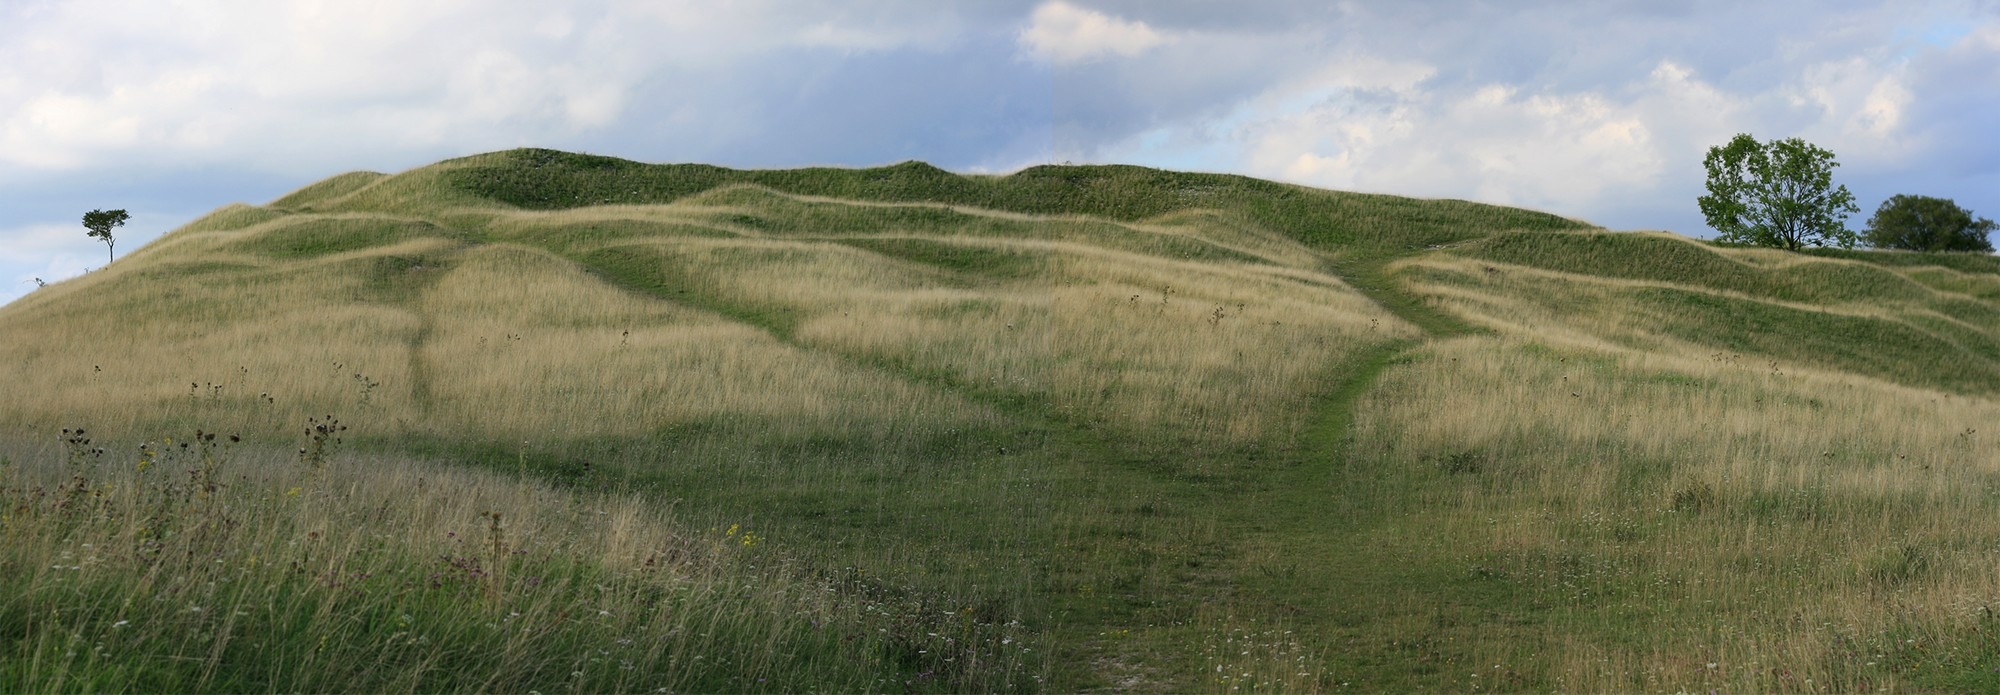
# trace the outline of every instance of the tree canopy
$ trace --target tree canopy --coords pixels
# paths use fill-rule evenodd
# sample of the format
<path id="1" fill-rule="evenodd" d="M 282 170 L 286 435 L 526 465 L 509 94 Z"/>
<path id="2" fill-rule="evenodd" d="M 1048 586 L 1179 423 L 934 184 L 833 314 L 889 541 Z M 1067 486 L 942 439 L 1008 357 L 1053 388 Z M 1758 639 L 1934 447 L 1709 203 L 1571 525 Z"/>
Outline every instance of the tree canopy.
<path id="1" fill-rule="evenodd" d="M 115 260 L 115 242 L 112 232 L 114 228 L 123 226 L 130 217 L 124 209 L 116 210 L 93 210 L 83 215 L 82 223 L 87 229 L 87 236 L 99 239 L 107 244 L 107 253 Z"/>
<path id="2" fill-rule="evenodd" d="M 1997 227 L 1993 220 L 1974 217 L 1971 211 L 1962 208 L 1950 199 L 1898 194 L 1885 201 L 1869 219 L 1864 241 L 1875 247 L 1921 251 L 1995 251 L 1987 235 Z"/>
<path id="3" fill-rule="evenodd" d="M 1843 224 L 1847 215 L 1859 211 L 1849 190 L 1832 182 L 1832 169 L 1838 166 L 1832 153 L 1797 138 L 1761 143 L 1749 134 L 1739 134 L 1725 145 L 1710 148 L 1705 159 L 1708 194 L 1697 199 L 1708 224 L 1719 232 L 1718 240 L 1797 250 L 1806 245 L 1853 247 L 1857 236 Z"/>

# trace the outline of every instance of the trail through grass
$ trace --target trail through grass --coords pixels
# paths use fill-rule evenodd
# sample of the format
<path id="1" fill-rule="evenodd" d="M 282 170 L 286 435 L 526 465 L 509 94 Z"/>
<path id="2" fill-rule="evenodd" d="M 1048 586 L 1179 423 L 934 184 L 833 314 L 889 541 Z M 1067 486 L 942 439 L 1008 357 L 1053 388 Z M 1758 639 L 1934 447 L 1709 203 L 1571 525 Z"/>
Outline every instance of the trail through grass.
<path id="1" fill-rule="evenodd" d="M 1037 167 L 1007 176 L 959 176 L 917 163 L 862 170 L 741 171 L 526 150 L 458 159 L 396 175 L 342 175 L 267 205 L 223 208 L 102 270 L 0 308 L 1 432 L 15 504 L 1 528 L 36 538 L 1 555 L 49 601 L 78 596 L 54 622 L 13 603 L 8 682 L 178 689 L 327 689 L 329 670 L 284 682 L 259 653 L 307 659 L 318 639 L 372 659 L 397 643 L 375 630 L 404 614 L 284 574 L 227 574 L 349 619 L 307 630 L 280 611 L 241 610 L 280 646 L 248 652 L 229 623 L 189 622 L 231 643 L 65 661 L 133 589 L 117 572 L 86 573 L 81 593 L 48 582 L 63 553 L 120 543 L 147 525 L 106 506 L 85 525 L 58 511 L 70 459 L 47 446 L 52 431 L 80 426 L 127 445 L 197 428 L 240 435 L 242 455 L 275 476 L 303 425 L 334 414 L 351 427 L 340 484 L 442 485 L 450 465 L 523 487 L 567 538 L 615 537 L 623 529 L 705 541 L 703 576 L 729 588 L 707 614 L 736 631 L 716 648 L 756 655 L 726 668 L 693 668 L 688 650 L 638 660 L 682 689 L 795 689 L 818 678 L 852 690 L 1396 691 L 1974 688 L 1989 684 L 1999 461 L 1982 442 L 2000 387 L 2000 273 L 1980 259 L 1872 253 L 1796 254 L 1712 247 L 1663 234 L 1613 234 L 1551 215 L 1465 203 L 1317 191 L 1236 177 L 1117 167 Z M 556 656 L 490 630 L 478 602 L 429 606 L 472 651 L 426 645 L 371 689 L 434 690 L 564 674 Z M 231 488 L 265 534 L 213 536 L 201 553 L 284 557 L 303 523 L 262 499 L 302 484 L 248 474 Z M 400 546 L 356 536 L 381 576 L 427 566 L 435 538 Z M 87 468 L 85 491 L 146 504 L 145 487 L 114 473 L 122 450 Z M 602 610 L 581 579 L 535 599 L 545 618 Z M 581 539 L 575 575 L 649 587 Z M 397 520 L 427 538 L 467 525 L 459 516 Z M 555 620 L 553 645 L 595 644 L 582 622 Z M 582 668 L 592 686 L 628 690 L 640 681 Z M 660 518 L 581 513 L 606 508 L 670 507 Z M 826 617 L 808 630 L 780 615 Z"/>

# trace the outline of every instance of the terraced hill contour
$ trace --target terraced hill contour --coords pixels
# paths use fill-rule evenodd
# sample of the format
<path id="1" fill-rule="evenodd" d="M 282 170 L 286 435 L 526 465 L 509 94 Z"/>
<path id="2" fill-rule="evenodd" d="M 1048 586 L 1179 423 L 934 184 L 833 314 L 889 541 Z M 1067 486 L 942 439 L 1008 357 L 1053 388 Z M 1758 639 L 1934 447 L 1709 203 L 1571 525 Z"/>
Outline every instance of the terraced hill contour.
<path id="1" fill-rule="evenodd" d="M 338 414 L 354 447 L 675 498 L 696 517 L 751 525 L 801 566 L 857 573 L 1031 632 L 1034 650 L 997 666 L 943 665 L 918 648 L 884 663 L 947 691 L 1029 683 L 1058 689 L 1399 688 L 1807 690 L 1895 685 L 1958 688 L 1991 682 L 1996 575 L 2000 461 L 1980 439 L 2000 386 L 2000 266 L 1991 257 L 1724 249 L 1665 234 L 1614 233 L 1553 215 L 1468 203 L 1321 191 L 1238 177 L 1112 166 L 1036 167 L 1009 176 L 963 177 L 915 162 L 874 169 L 749 171 L 517 149 L 392 174 L 346 173 L 262 206 L 225 207 L 84 278 L 52 286 L 0 310 L 0 379 L 11 385 L 0 418 L 22 443 L 78 425 L 117 441 L 199 428 L 241 434 L 248 447 L 291 448 L 306 418 Z"/>

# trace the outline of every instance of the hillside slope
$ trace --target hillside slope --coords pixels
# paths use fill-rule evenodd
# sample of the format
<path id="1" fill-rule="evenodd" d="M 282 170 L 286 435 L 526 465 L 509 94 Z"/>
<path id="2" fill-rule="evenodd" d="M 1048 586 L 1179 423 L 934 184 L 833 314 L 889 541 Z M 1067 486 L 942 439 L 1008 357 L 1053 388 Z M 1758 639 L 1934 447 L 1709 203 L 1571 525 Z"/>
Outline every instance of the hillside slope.
<path id="1" fill-rule="evenodd" d="M 1854 689 L 1886 685 L 1968 688 L 1987 670 L 1996 578 L 2000 461 L 1978 439 L 2000 389 L 2000 267 L 1989 257 L 1875 253 L 1804 255 L 1709 246 L 1669 235 L 1615 233 L 1547 214 L 1469 203 L 1321 191 L 1238 177 L 1115 166 L 1042 166 L 1005 176 L 963 177 L 915 162 L 880 168 L 748 171 L 516 149 L 402 172 L 342 174 L 262 206 L 225 207 L 86 277 L 51 286 L 0 310 L 0 422 L 15 458 L 50 457 L 52 432 L 82 426 L 115 448 L 196 429 L 240 435 L 246 447 L 288 452 L 308 418 L 338 416 L 355 450 L 482 466 L 574 487 L 632 490 L 673 500 L 698 524 L 752 528 L 800 568 L 869 576 L 868 583 L 1027 629 L 1024 655 L 931 681 L 939 665 L 917 657 L 883 662 L 915 688 L 1336 689 Z"/>

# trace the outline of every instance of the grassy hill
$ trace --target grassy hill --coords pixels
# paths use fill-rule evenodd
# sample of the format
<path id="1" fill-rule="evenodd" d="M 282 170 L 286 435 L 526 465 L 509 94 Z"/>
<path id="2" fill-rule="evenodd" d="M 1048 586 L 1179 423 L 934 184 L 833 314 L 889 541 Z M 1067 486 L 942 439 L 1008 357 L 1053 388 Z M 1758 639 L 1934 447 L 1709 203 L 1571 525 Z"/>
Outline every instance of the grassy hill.
<path id="1" fill-rule="evenodd" d="M 880 168 L 744 171 L 517 149 L 392 174 L 346 173 L 260 206 L 227 206 L 96 272 L 1 307 L 0 578 L 25 589 L 0 598 L 0 681 L 21 690 L 1217 690 L 1958 690 L 1996 687 L 2000 464 L 1981 429 L 2000 412 L 2000 266 L 1990 257 L 1855 252 L 1806 255 L 1710 246 L 1671 235 L 1611 232 L 1552 215 L 1477 204 L 1321 191 L 1238 177 L 1111 166 L 1040 166 L 1005 176 L 960 176 L 915 162 Z M 362 682 L 347 667 L 359 660 L 384 664 Z"/>

